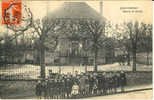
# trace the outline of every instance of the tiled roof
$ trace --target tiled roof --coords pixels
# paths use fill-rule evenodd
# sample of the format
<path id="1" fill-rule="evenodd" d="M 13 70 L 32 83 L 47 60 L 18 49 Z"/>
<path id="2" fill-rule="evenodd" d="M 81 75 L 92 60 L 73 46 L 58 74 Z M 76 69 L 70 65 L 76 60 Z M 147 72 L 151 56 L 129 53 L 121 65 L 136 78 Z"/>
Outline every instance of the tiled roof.
<path id="1" fill-rule="evenodd" d="M 87 4 L 88 3 L 82 2 L 64 2 L 64 4 L 60 7 L 58 8 L 54 11 L 48 14 L 48 17 L 53 18 L 74 18 L 72 19 L 79 18 L 88 18 L 97 20 L 101 20 L 104 19 L 103 16 L 102 16 L 96 11 Z"/>

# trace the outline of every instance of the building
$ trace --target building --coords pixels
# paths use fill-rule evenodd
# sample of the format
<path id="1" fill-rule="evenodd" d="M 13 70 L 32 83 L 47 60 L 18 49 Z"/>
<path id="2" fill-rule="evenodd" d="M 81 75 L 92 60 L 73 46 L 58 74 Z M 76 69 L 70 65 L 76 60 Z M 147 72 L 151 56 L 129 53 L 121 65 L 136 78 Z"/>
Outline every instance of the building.
<path id="1" fill-rule="evenodd" d="M 73 31 L 72 33 L 69 31 L 68 32 L 68 34 L 74 34 L 69 37 L 70 38 L 65 38 L 60 40 L 55 52 L 45 51 L 45 63 L 48 64 L 53 64 L 60 65 L 58 64 L 67 65 L 72 65 L 89 64 L 93 64 L 94 60 L 94 55 L 91 51 L 85 50 L 83 49 L 85 49 L 84 45 L 83 45 L 86 39 L 80 39 L 78 35 L 79 33 L 79 31 Z M 48 13 L 48 14 L 45 18 L 47 17 L 49 19 L 61 19 L 69 23 L 69 22 L 73 21 L 74 22 L 70 24 L 74 27 L 76 27 L 78 20 L 81 20 L 90 19 L 104 22 L 105 18 L 101 15 L 102 13 L 103 12 L 99 13 L 92 8 L 87 4 L 83 2 L 65 2 L 62 6 L 58 8 L 54 11 L 52 13 Z M 103 64 L 112 62 L 112 59 L 110 62 L 110 57 L 111 59 L 114 55 L 113 50 L 110 50 L 112 49 L 106 51 L 105 48 L 101 48 L 98 53 L 98 64 Z M 101 9 L 102 9 L 102 7 L 100 7 Z M 69 29 L 67 29 L 65 30 L 69 30 Z M 108 52 L 110 53 L 107 53 Z"/>

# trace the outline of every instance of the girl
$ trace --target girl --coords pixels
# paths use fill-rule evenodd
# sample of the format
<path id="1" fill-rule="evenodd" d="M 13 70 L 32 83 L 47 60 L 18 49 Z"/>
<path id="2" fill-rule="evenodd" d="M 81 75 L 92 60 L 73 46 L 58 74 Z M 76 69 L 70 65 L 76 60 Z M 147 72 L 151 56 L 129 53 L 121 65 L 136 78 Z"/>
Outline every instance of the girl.
<path id="1" fill-rule="evenodd" d="M 76 99 L 79 93 L 79 87 L 76 82 L 75 82 L 72 88 L 72 93 L 71 93 L 73 98 Z"/>

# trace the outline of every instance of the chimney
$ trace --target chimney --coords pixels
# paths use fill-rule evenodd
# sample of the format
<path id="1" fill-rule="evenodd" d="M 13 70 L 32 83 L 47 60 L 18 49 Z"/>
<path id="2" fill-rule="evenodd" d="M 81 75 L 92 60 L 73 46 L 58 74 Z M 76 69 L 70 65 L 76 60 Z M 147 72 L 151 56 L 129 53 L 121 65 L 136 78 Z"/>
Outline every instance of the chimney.
<path id="1" fill-rule="evenodd" d="M 100 14 L 103 15 L 103 1 L 100 1 Z"/>

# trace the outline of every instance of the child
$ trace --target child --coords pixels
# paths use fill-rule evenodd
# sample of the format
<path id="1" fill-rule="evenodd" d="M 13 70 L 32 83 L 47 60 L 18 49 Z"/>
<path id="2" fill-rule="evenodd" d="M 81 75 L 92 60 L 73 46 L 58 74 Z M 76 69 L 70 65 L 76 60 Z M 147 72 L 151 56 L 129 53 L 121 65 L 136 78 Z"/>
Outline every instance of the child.
<path id="1" fill-rule="evenodd" d="M 76 99 L 78 94 L 79 94 L 79 87 L 76 82 L 75 82 L 72 88 L 72 93 L 71 93 L 73 98 Z"/>
<path id="2" fill-rule="evenodd" d="M 93 90 L 94 93 L 92 94 L 96 95 L 97 93 L 97 84 L 95 82 L 93 89 Z"/>
<path id="3" fill-rule="evenodd" d="M 37 81 L 39 82 L 36 84 L 36 96 L 39 98 L 37 99 L 41 99 L 41 87 L 42 89 L 41 81 Z"/>

